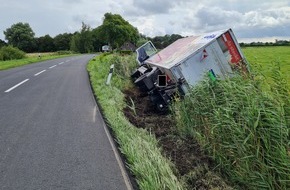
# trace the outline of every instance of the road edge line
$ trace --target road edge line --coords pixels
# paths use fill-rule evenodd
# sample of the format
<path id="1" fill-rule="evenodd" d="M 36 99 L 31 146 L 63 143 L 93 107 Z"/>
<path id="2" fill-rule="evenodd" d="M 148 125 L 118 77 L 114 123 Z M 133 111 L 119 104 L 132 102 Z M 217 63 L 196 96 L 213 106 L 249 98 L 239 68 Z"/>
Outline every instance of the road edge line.
<path id="1" fill-rule="evenodd" d="M 96 111 L 94 117 L 96 117 L 96 114 L 100 114 L 101 118 L 101 125 L 102 125 L 111 146 L 116 159 L 118 164 L 121 171 L 122 176 L 124 181 L 127 188 L 127 190 L 134 190 L 134 188 L 130 177 L 128 174 L 128 169 L 126 169 L 124 162 L 120 155 L 119 149 L 117 149 L 116 144 L 116 143 L 113 138 L 110 131 L 109 130 L 107 125 L 104 120 L 103 114 L 100 108 L 99 104 L 95 95 L 94 96 L 94 92 L 90 79 L 90 75 L 87 69 L 87 65 L 86 66 L 86 71 L 88 76 L 87 80 L 91 89 L 91 93 L 90 93 L 94 102 L 95 102 L 95 107 Z M 90 62 L 86 63 L 88 64 Z"/>
<path id="2" fill-rule="evenodd" d="M 102 123 L 103 123 L 103 127 L 105 131 L 110 143 L 113 150 L 114 154 L 119 166 L 125 183 L 128 190 L 133 190 L 133 187 L 129 177 L 126 170 L 123 162 L 116 147 L 113 139 L 108 129 L 107 128 L 107 127 L 103 120 Z"/>

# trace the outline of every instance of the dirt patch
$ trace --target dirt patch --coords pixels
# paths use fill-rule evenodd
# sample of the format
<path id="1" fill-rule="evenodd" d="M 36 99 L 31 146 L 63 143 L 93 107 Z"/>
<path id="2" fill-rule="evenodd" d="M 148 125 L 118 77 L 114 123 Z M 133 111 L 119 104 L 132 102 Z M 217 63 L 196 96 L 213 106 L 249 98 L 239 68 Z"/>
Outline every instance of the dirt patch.
<path id="1" fill-rule="evenodd" d="M 164 155 L 170 159 L 175 165 L 178 171 L 177 176 L 180 176 L 180 179 L 186 183 L 188 189 L 233 189 L 213 170 L 214 166 L 213 162 L 202 150 L 196 140 L 189 137 L 185 138 L 180 136 L 176 130 L 176 123 L 169 113 L 159 113 L 151 103 L 147 95 L 142 93 L 136 88 L 132 88 L 124 91 L 127 106 L 123 110 L 125 115 L 131 123 L 137 127 L 146 129 L 155 135 L 158 140 Z"/>

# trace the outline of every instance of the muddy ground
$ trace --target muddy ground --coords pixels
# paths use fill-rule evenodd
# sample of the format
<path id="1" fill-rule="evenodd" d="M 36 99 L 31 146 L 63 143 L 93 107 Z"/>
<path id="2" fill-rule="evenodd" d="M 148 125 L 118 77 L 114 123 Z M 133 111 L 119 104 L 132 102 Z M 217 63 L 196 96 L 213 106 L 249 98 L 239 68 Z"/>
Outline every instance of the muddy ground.
<path id="1" fill-rule="evenodd" d="M 214 163 L 201 149 L 196 140 L 189 137 L 181 137 L 176 129 L 176 123 L 169 113 L 158 113 L 155 108 L 151 104 L 147 95 L 142 93 L 136 88 L 132 88 L 123 92 L 126 98 L 126 102 L 128 106 L 124 109 L 124 113 L 131 123 L 137 127 L 146 129 L 156 136 L 163 151 L 163 154 L 175 164 L 178 173 L 176 175 L 187 184 L 187 189 L 197 189 L 201 190 L 214 189 L 232 189 L 214 170 Z"/>

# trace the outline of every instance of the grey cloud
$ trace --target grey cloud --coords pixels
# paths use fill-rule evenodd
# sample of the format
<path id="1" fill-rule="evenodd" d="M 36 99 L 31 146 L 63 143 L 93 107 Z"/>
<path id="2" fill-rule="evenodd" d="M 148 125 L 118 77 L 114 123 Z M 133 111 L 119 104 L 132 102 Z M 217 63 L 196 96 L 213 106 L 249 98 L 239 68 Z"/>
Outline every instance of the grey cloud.
<path id="1" fill-rule="evenodd" d="M 19 1 L 14 0 L 8 1 L 0 0 L 3 4 L 0 8 L 0 18 L 1 22 L 0 31 L 0 38 L 4 40 L 3 30 L 18 22 L 28 22 L 35 32 L 37 36 L 48 34 L 52 35 L 70 31 L 71 33 L 80 29 L 82 21 L 88 24 L 92 27 L 96 27 L 101 24 L 104 13 L 109 12 L 120 15 L 131 23 L 146 35 L 152 36 L 176 33 L 185 35 L 196 34 L 232 27 L 239 37 L 248 38 L 252 37 L 285 36 L 289 36 L 290 26 L 290 5 L 289 0 L 269 0 L 265 1 L 259 0 L 209 0 L 205 1 L 183 0 L 174 1 L 168 0 L 105 0 L 101 1 L 91 0 L 55 0 L 45 1 L 33 0 Z"/>
<path id="2" fill-rule="evenodd" d="M 147 12 L 148 14 L 152 14 L 152 13 L 156 14 L 167 13 L 169 12 L 170 8 L 172 8 L 174 4 L 174 1 L 162 0 L 158 1 L 158 2 L 154 0 L 150 0 L 144 1 L 133 0 L 133 5 L 138 9 L 137 11 Z"/>
<path id="3" fill-rule="evenodd" d="M 64 4 L 70 3 L 68 4 L 75 3 L 81 3 L 84 1 L 82 0 L 62 0 Z"/>
<path id="4" fill-rule="evenodd" d="M 83 15 L 85 14 L 81 15 L 76 15 L 72 17 L 74 22 L 78 23 L 85 22 L 83 21 L 87 19 L 87 15 Z"/>
<path id="5" fill-rule="evenodd" d="M 282 27 L 290 24 L 290 8 L 281 8 L 279 9 L 262 10 L 252 11 L 244 14 L 243 21 L 244 25 L 250 27 L 267 28 Z"/>
<path id="6" fill-rule="evenodd" d="M 243 28 L 235 30 L 235 32 L 239 38 L 252 38 L 261 37 L 259 38 L 268 37 L 276 36 L 281 37 L 289 37 L 289 41 L 290 39 L 289 32 L 290 24 L 286 24 L 288 25 L 285 25 L 277 27 L 253 27 Z"/>
<path id="7" fill-rule="evenodd" d="M 176 6 L 185 6 L 187 2 L 192 2 L 192 0 L 180 0 L 176 1 L 166 0 L 158 0 L 160 1 L 152 0 L 133 0 L 133 5 L 136 10 L 134 11 L 131 10 L 131 12 L 135 12 L 133 13 L 140 12 L 138 13 L 142 15 L 151 14 L 165 14 L 170 13 L 170 10 Z"/>
<path id="8" fill-rule="evenodd" d="M 75 25 L 79 26 L 79 30 L 81 27 L 81 23 L 84 22 L 85 24 L 90 26 L 91 27 L 97 27 L 95 26 L 102 24 L 95 19 L 90 18 L 87 14 L 79 14 L 74 16 L 73 15 L 73 20 L 75 24 Z"/>
<path id="9" fill-rule="evenodd" d="M 223 25 L 227 24 L 231 23 L 229 24 L 239 23 L 242 19 L 241 20 L 242 15 L 238 12 L 234 11 L 226 11 L 221 9 L 217 7 L 208 8 L 206 7 L 201 7 L 203 8 L 199 9 L 196 15 L 196 16 L 199 20 L 200 27 L 205 26 L 210 26 L 214 27 Z"/>
<path id="10" fill-rule="evenodd" d="M 224 9 L 220 7 L 212 7 L 204 6 L 198 9 L 194 15 L 186 15 L 181 25 L 184 30 L 191 30 L 197 33 L 223 29 L 228 28 L 232 28 L 239 31 L 240 36 L 245 38 L 248 36 L 255 37 L 263 35 L 264 36 L 273 36 L 274 34 L 278 36 L 289 36 L 286 31 L 289 31 L 290 21 L 290 7 L 271 9 L 273 8 L 253 10 L 245 13 L 243 13 L 236 11 L 229 11 Z"/>

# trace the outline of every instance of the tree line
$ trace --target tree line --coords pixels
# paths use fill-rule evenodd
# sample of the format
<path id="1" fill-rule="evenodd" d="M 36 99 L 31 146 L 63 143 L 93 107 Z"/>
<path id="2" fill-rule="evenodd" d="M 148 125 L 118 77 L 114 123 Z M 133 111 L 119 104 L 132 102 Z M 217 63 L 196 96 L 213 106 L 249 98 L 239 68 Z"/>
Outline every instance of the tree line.
<path id="1" fill-rule="evenodd" d="M 59 34 L 54 37 L 47 35 L 39 37 L 35 37 L 35 33 L 34 32 L 28 23 L 23 23 L 21 22 L 14 24 L 9 28 L 4 31 L 5 39 L 8 41 L 6 42 L 0 39 L 0 47 L 9 45 L 17 48 L 23 51 L 28 53 L 35 52 L 50 52 L 66 50 L 70 50 L 75 52 L 84 53 L 99 51 L 103 45 L 108 44 L 115 48 L 119 46 L 126 41 L 131 41 L 135 44 L 139 38 L 138 30 L 134 27 L 128 22 L 124 20 L 121 16 L 116 14 L 106 13 L 104 16 L 103 23 L 102 25 L 94 29 L 88 25 L 82 22 L 82 26 L 80 30 L 73 33 L 67 33 Z"/>
<path id="2" fill-rule="evenodd" d="M 101 51 L 102 45 L 110 45 L 114 49 L 121 47 L 126 42 L 130 42 L 136 45 L 138 47 L 150 39 L 155 44 L 156 48 L 161 49 L 167 46 L 176 40 L 183 37 L 177 34 L 159 36 L 152 38 L 147 37 L 139 33 L 138 29 L 125 20 L 118 14 L 105 13 L 102 25 L 92 29 L 89 25 L 82 23 L 81 29 L 73 33 L 67 33 L 59 34 L 52 38 L 49 34 L 39 37 L 35 37 L 35 33 L 28 23 L 23 23 L 21 22 L 14 24 L 9 28 L 4 31 L 6 42 L 0 39 L 0 48 L 4 46 L 13 46 L 27 53 L 36 52 L 44 52 L 67 51 L 69 50 L 74 52 L 85 53 L 96 52 Z"/>
<path id="3" fill-rule="evenodd" d="M 178 39 L 182 38 L 183 36 L 176 34 L 162 36 L 158 36 L 151 38 L 139 33 L 138 29 L 125 20 L 118 14 L 106 13 L 104 16 L 102 25 L 92 29 L 89 25 L 82 23 L 81 29 L 73 33 L 67 33 L 59 34 L 52 38 L 49 34 L 40 37 L 36 37 L 34 32 L 28 23 L 23 23 L 21 22 L 14 24 L 9 28 L 4 31 L 6 42 L 0 39 L 0 48 L 9 45 L 17 48 L 27 53 L 36 52 L 43 52 L 70 51 L 82 53 L 99 52 L 104 45 L 110 45 L 112 49 L 117 49 L 122 46 L 126 42 L 130 42 L 134 44 L 138 47 L 150 39 L 157 49 L 163 49 Z M 254 46 L 278 46 L 283 45 L 290 46 L 290 41 L 284 41 L 276 40 L 276 42 L 268 42 L 264 43 L 260 42 L 244 43 L 240 43 L 241 47 Z"/>
<path id="4" fill-rule="evenodd" d="M 240 46 L 243 47 L 256 47 L 271 46 L 290 46 L 290 41 L 284 40 L 277 40 L 276 38 L 275 42 L 258 42 L 244 43 L 240 43 Z"/>

